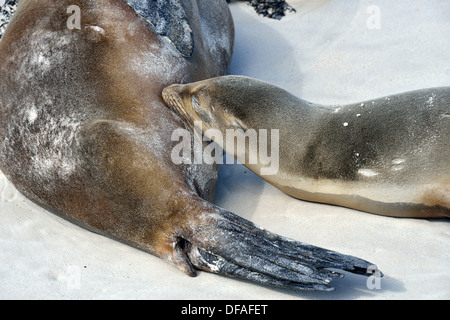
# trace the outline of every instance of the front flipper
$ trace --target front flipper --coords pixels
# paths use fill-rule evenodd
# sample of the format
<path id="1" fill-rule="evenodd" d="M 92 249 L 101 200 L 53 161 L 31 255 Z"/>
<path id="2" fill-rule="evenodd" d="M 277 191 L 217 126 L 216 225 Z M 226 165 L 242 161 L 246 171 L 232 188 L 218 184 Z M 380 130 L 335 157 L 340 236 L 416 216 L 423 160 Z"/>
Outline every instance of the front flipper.
<path id="1" fill-rule="evenodd" d="M 168 37 L 180 53 L 185 57 L 189 57 L 193 54 L 194 48 L 194 40 L 193 33 L 187 18 L 186 13 L 179 0 L 127 0 L 128 4 L 134 8 L 135 10 L 152 24 L 158 34 Z"/>
<path id="2" fill-rule="evenodd" d="M 15 12 L 17 8 L 18 2 L 18 0 L 8 0 L 4 1 L 0 1 L 0 39 L 1 39 L 4 33 L 11 18 Z"/>
<path id="3" fill-rule="evenodd" d="M 196 229 L 188 239 L 179 238 L 175 248 L 177 259 L 184 266 L 178 266 L 191 275 L 195 275 L 194 267 L 198 269 L 214 273 L 246 279 L 259 283 L 284 288 L 307 290 L 331 291 L 335 289 L 328 284 L 335 278 L 343 278 L 342 274 L 326 269 L 328 268 L 344 270 L 353 273 L 369 276 L 373 274 L 382 276 L 375 265 L 361 259 L 320 248 L 289 239 L 269 232 L 258 227 L 249 221 L 221 209 L 217 208 L 221 214 L 215 215 L 204 227 Z"/>

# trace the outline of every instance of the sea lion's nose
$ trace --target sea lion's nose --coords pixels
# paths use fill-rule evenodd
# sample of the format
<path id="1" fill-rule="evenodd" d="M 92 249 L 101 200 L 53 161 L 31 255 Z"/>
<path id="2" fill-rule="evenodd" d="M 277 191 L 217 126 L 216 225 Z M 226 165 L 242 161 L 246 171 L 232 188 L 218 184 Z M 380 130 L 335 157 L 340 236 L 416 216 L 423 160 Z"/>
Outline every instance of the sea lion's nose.
<path id="1" fill-rule="evenodd" d="M 181 96 L 185 85 L 177 84 L 175 84 L 165 88 L 162 92 L 162 96 L 167 105 L 172 108 L 179 109 L 182 107 L 182 98 Z"/>

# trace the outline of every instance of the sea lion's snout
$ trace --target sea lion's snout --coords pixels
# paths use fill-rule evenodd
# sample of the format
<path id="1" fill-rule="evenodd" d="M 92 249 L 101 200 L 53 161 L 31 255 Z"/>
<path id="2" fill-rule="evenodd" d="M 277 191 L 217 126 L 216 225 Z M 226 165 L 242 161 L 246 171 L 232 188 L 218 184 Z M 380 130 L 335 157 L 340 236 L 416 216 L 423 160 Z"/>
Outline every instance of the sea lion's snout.
<path id="1" fill-rule="evenodd" d="M 182 92 L 183 85 L 175 84 L 171 85 L 171 86 L 164 88 L 162 92 L 162 96 L 164 100 L 169 107 L 173 107 L 176 105 L 182 105 L 180 95 L 181 90 Z"/>
<path id="2" fill-rule="evenodd" d="M 189 115 L 189 111 L 185 110 L 182 96 L 186 85 L 175 84 L 165 88 L 162 92 L 162 96 L 167 106 L 177 114 L 189 122 L 193 122 Z"/>

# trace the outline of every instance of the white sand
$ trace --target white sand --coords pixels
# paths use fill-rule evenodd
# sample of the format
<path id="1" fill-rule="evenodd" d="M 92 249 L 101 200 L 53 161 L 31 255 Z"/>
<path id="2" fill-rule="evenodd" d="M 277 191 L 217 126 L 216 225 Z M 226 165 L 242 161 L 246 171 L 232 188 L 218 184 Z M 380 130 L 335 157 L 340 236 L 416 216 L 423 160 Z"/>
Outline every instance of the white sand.
<path id="1" fill-rule="evenodd" d="M 222 167 L 216 203 L 261 225 L 270 230 L 298 240 L 360 257 L 377 264 L 385 274 L 376 290 L 367 288 L 366 278 L 349 274 L 342 280 L 334 280 L 336 291 L 331 293 L 299 292 L 276 290 L 246 282 L 201 272 L 197 278 L 191 278 L 153 256 L 77 227 L 29 202 L 17 193 L 0 173 L 0 298 L 61 299 L 352 299 L 450 299 L 450 224 L 442 219 L 437 221 L 387 218 L 336 207 L 304 202 L 290 198 L 267 184 L 240 165 Z M 444 0 L 387 1 L 290 0 L 298 12 L 280 21 L 272 21 L 255 16 L 251 8 L 242 3 L 231 4 L 236 26 L 236 46 L 230 73 L 250 76 L 274 83 L 305 99 L 322 103 L 349 103 L 420 88 L 450 85 L 450 1 Z M 366 12 L 370 5 L 377 5 L 380 10 L 380 29 L 369 29 L 366 21 L 372 17 Z"/>

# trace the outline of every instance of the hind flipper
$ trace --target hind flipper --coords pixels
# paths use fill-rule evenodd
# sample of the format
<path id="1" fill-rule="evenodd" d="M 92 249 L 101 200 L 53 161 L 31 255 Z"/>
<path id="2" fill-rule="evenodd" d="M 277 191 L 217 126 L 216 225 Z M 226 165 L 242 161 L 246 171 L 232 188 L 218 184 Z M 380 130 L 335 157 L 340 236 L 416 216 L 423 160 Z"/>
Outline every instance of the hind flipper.
<path id="1" fill-rule="evenodd" d="M 306 244 L 280 236 L 259 228 L 251 222 L 224 210 L 210 205 L 205 205 L 205 209 L 199 211 L 203 213 L 202 225 L 194 226 L 190 232 L 179 237 L 176 245 L 177 253 L 178 260 L 180 268 L 192 276 L 194 268 L 210 272 L 244 279 L 263 284 L 283 288 L 306 290 L 330 291 L 335 289 L 329 283 L 336 278 L 343 278 L 342 274 L 326 269 L 328 268 L 344 270 L 349 272 L 368 276 L 374 275 L 382 276 L 377 267 L 371 263 L 361 259 Z M 209 210 L 211 214 L 204 214 Z"/>

